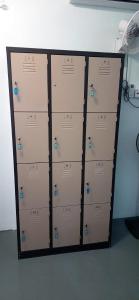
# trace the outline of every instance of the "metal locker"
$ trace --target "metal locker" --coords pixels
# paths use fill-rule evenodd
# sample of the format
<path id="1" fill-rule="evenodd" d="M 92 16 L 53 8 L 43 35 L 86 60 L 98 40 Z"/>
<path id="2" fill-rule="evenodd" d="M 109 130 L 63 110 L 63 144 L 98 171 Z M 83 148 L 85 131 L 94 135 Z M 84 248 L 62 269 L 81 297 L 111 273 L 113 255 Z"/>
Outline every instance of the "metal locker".
<path id="1" fill-rule="evenodd" d="M 91 161 L 85 163 L 85 176 L 84 195 L 84 204 L 103 203 L 110 202 L 111 200 L 112 184 L 112 180 L 113 162 L 111 161 Z"/>
<path id="2" fill-rule="evenodd" d="M 49 248 L 49 210 L 48 208 L 44 208 L 42 209 L 22 210 L 20 210 L 20 235 L 21 247 L 21 251 L 25 251 L 41 249 Z"/>
<path id="3" fill-rule="evenodd" d="M 48 163 L 37 163 L 33 164 L 18 164 L 17 168 L 18 170 L 18 190 L 19 208 L 22 209 L 29 209 L 38 208 L 49 207 L 49 167 Z"/>
<path id="4" fill-rule="evenodd" d="M 52 85 L 52 111 L 55 112 L 83 112 L 84 94 L 84 83 L 85 57 L 78 56 L 56 55 L 52 55 L 51 58 L 51 63 Z"/>
<path id="5" fill-rule="evenodd" d="M 59 163 L 53 163 L 52 169 L 53 179 L 53 207 L 61 206 L 76 205 L 80 205 L 81 199 L 81 170 L 82 166 L 81 162 L 63 162 Z"/>
<path id="6" fill-rule="evenodd" d="M 106 204 L 102 204 L 84 205 L 84 218 L 83 237 L 83 243 L 86 244 L 101 242 L 105 242 L 108 241 L 109 237 L 109 232 L 110 212 L 110 204 L 108 203 L 104 203 Z"/>
<path id="7" fill-rule="evenodd" d="M 115 133 L 116 121 L 116 114 L 114 113 L 88 113 L 87 115 L 87 119 L 86 140 L 86 161 L 95 160 L 113 160 L 114 150 Z"/>
<path id="8" fill-rule="evenodd" d="M 89 60 L 89 67 L 88 88 L 88 100 L 87 111 L 90 112 L 117 112 L 117 107 L 118 101 L 120 73 L 121 63 L 121 59 L 119 58 L 94 57 L 90 57 Z"/>
<path id="9" fill-rule="evenodd" d="M 22 163 L 43 162 L 48 162 L 48 117 L 47 113 L 33 113 L 21 112 L 16 112 L 15 115 L 15 124 L 16 138 L 17 160 L 18 163 Z"/>
<path id="10" fill-rule="evenodd" d="M 12 79 L 13 94 L 14 110 L 17 111 L 48 111 L 48 98 L 47 75 L 47 54 L 21 53 L 11 53 L 11 57 Z"/>
<path id="11" fill-rule="evenodd" d="M 81 161 L 82 159 L 82 142 L 83 120 L 83 114 L 81 113 L 53 113 L 52 116 L 52 136 L 53 158 L 53 162 L 68 161 Z"/>
<path id="12" fill-rule="evenodd" d="M 57 207 L 53 208 L 53 246 L 56 247 L 70 246 L 75 245 L 79 245 L 80 243 L 80 206 L 69 206 L 65 207 Z"/>

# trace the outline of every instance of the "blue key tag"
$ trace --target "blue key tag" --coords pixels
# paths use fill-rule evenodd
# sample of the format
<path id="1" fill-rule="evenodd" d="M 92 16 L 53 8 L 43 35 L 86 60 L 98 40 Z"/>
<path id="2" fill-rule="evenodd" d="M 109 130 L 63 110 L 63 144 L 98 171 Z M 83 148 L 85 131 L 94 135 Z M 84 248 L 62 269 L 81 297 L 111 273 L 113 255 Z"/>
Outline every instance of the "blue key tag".
<path id="1" fill-rule="evenodd" d="M 25 242 L 26 240 L 25 232 L 23 231 L 22 230 L 21 238 L 22 242 Z"/>
<path id="2" fill-rule="evenodd" d="M 16 96 L 20 95 L 19 94 L 19 88 L 18 87 L 14 87 L 13 90 L 13 94 Z"/>
<path id="3" fill-rule="evenodd" d="M 18 143 L 17 146 L 17 150 L 22 150 L 23 149 L 23 145 L 20 143 Z"/>
<path id="4" fill-rule="evenodd" d="M 95 89 L 91 89 L 89 92 L 89 94 L 91 97 L 95 97 L 96 96 L 96 92 Z"/>
<path id="5" fill-rule="evenodd" d="M 87 194 L 90 194 L 90 188 L 88 186 L 86 190 Z"/>
<path id="6" fill-rule="evenodd" d="M 58 195 L 58 190 L 55 190 L 54 192 L 54 196 L 57 197 Z"/>
<path id="7" fill-rule="evenodd" d="M 24 192 L 22 190 L 19 192 L 19 196 L 20 200 L 24 199 Z"/>
<path id="8" fill-rule="evenodd" d="M 88 226 L 86 224 L 84 231 L 84 232 L 87 237 L 88 233 Z"/>
<path id="9" fill-rule="evenodd" d="M 58 150 L 59 146 L 59 145 L 56 141 L 54 144 L 54 149 L 57 150 Z"/>

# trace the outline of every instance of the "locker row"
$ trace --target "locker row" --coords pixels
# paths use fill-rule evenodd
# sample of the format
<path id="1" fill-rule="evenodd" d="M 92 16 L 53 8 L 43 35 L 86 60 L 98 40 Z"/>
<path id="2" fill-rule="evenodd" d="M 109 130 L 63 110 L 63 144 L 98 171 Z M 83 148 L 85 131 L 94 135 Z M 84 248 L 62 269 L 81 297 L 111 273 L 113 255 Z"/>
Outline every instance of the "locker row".
<path id="1" fill-rule="evenodd" d="M 49 121 L 47 113 L 21 112 L 14 112 L 15 122 L 16 139 L 17 159 L 17 163 L 24 163 L 45 162 L 49 162 L 49 142 L 52 142 L 52 150 L 53 162 L 68 161 L 82 161 L 82 151 L 83 129 L 83 113 L 52 113 L 52 141 L 48 140 Z M 116 120 L 116 113 L 87 113 L 86 143 L 86 161 L 97 160 L 113 160 Z"/>
<path id="2" fill-rule="evenodd" d="M 17 168 L 18 170 L 18 190 L 19 206 L 20 210 L 30 209 L 49 208 L 49 167 L 48 163 L 37 163 L 35 164 L 18 164 Z M 66 162 L 64 163 L 53 163 L 52 166 L 52 196 L 53 200 L 52 206 L 55 207 L 74 205 L 81 205 L 81 180 L 82 164 L 79 162 Z M 113 161 L 96 161 L 94 162 L 86 162 L 85 167 L 84 199 L 84 204 L 106 203 L 111 201 L 111 189 L 112 181 Z"/>
<path id="3" fill-rule="evenodd" d="M 44 209 L 24 210 L 20 210 L 20 229 L 21 251 L 27 251 L 41 249 L 46 249 L 50 247 L 49 217 L 49 208 L 42 208 Z M 54 248 L 67 246 L 80 245 L 81 238 L 80 233 L 80 216 L 81 210 L 80 206 L 68 206 L 64 207 L 57 207 L 53 209 L 53 228 L 52 226 L 53 246 Z M 93 205 L 85 205 L 84 208 L 83 238 L 83 244 L 89 244 L 108 241 L 109 237 L 110 204 L 106 202 L 105 204 Z"/>
<path id="4" fill-rule="evenodd" d="M 119 95 L 119 77 L 121 65 L 121 58 L 99 57 L 89 57 L 88 70 L 88 84 L 85 75 L 86 60 L 85 56 L 52 55 L 50 56 L 51 63 L 51 78 L 48 74 L 48 54 L 11 53 L 12 81 L 13 93 L 14 111 L 48 111 L 48 85 L 52 86 L 51 87 L 52 112 L 83 112 L 84 108 L 84 96 L 85 86 L 87 85 L 88 94 L 87 101 L 87 112 L 117 112 L 118 99 Z"/>

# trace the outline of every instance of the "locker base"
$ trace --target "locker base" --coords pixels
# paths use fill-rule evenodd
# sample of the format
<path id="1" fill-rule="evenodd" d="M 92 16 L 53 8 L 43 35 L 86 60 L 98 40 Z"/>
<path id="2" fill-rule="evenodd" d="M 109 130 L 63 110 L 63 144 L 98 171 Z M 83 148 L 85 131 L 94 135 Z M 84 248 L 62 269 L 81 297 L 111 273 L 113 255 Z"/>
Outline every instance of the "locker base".
<path id="1" fill-rule="evenodd" d="M 66 253 L 74 252 L 85 251 L 89 250 L 102 249 L 110 247 L 110 242 L 108 241 L 104 242 L 94 244 L 80 245 L 79 245 L 64 247 L 58 248 L 44 249 L 38 250 L 26 251 L 18 253 L 18 258 L 20 259 L 36 257 L 50 255 Z"/>

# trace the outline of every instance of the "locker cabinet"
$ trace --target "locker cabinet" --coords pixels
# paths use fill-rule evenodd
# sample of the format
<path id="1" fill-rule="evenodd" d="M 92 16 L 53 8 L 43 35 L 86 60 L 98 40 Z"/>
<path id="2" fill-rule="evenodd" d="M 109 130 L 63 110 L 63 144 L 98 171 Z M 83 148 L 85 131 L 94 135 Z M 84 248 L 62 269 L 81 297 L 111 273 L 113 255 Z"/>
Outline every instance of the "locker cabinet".
<path id="1" fill-rule="evenodd" d="M 121 60 L 120 58 L 98 57 L 90 57 L 89 60 L 89 66 L 88 87 L 88 109 L 87 107 L 88 112 L 117 112 L 117 108 L 119 93 L 119 80 L 120 76 Z"/>
<path id="2" fill-rule="evenodd" d="M 115 135 L 116 117 L 116 113 L 88 113 L 87 115 L 87 119 L 86 140 L 86 161 L 95 160 L 113 160 L 114 151 L 115 151 L 114 147 Z"/>
<path id="3" fill-rule="evenodd" d="M 103 203 L 112 201 L 111 200 L 112 192 L 112 182 L 113 162 L 111 161 L 89 161 L 91 162 L 86 162 L 85 167 L 85 174 L 84 193 L 84 203 L 87 204 Z"/>
<path id="4" fill-rule="evenodd" d="M 13 95 L 14 109 L 16 111 L 48 111 L 48 103 L 47 70 L 47 54 L 21 53 L 12 53 L 11 56 L 12 78 Z"/>
<path id="5" fill-rule="evenodd" d="M 85 244 L 103 242 L 108 241 L 109 237 L 109 233 L 110 213 L 110 203 L 107 203 L 103 204 L 98 204 L 88 205 L 84 205 L 84 219 L 83 238 L 83 243 Z"/>
<path id="6" fill-rule="evenodd" d="M 85 57 L 78 56 L 56 55 L 52 55 L 51 58 L 51 63 L 52 85 L 52 111 L 55 112 L 83 112 L 84 94 L 84 81 Z"/>
<path id="7" fill-rule="evenodd" d="M 81 113 L 53 113 L 52 116 L 52 138 L 53 158 L 53 162 L 68 161 L 81 161 L 82 159 L 82 141 L 83 119 L 83 114 Z"/>
<path id="8" fill-rule="evenodd" d="M 57 207 L 53 208 L 53 247 L 61 247 L 66 246 L 79 245 L 80 243 L 80 206 L 67 206 L 65 207 Z"/>
<path id="9" fill-rule="evenodd" d="M 49 209 L 47 208 L 42 208 L 42 209 L 22 210 L 20 210 L 20 236 L 21 250 L 23 251 L 27 251 L 32 250 L 49 248 Z"/>
<path id="10" fill-rule="evenodd" d="M 19 207 L 21 209 L 29 209 L 38 208 L 49 207 L 49 167 L 48 163 L 36 163 L 32 164 L 18 164 L 18 187 Z"/>
<path id="11" fill-rule="evenodd" d="M 47 113 L 17 112 L 15 112 L 15 122 L 16 142 L 17 162 L 20 163 L 45 162 L 48 162 L 48 117 Z"/>
<path id="12" fill-rule="evenodd" d="M 53 163 L 53 167 L 52 171 L 53 175 L 53 207 L 61 206 L 76 205 L 80 205 L 81 199 L 81 172 L 82 166 L 81 162 L 62 162 L 60 163 Z"/>

